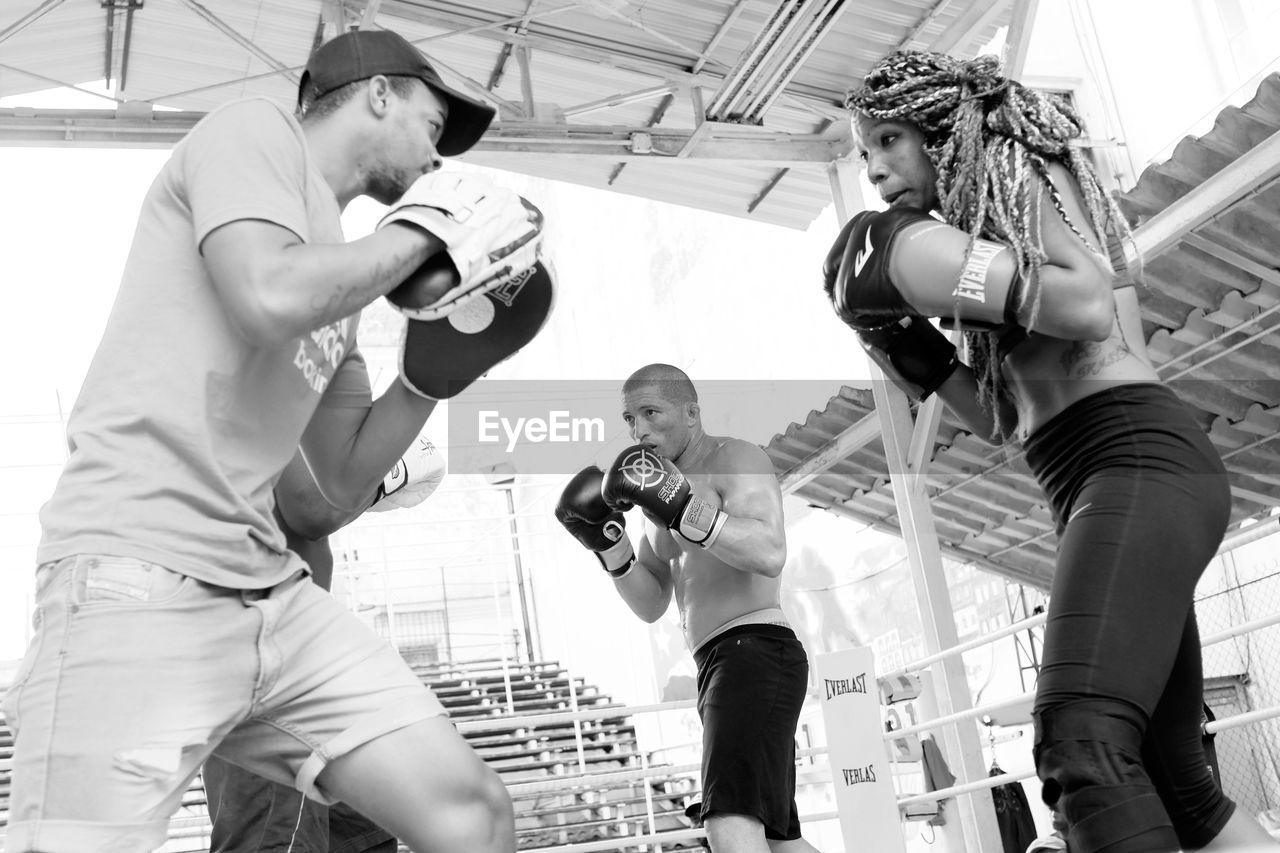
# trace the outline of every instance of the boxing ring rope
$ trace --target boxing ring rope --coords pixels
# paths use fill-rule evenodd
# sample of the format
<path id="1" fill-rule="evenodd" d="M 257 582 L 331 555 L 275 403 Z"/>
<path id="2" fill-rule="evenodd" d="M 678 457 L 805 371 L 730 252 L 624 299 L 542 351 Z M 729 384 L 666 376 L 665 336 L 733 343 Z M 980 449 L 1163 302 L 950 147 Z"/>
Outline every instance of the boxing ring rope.
<path id="1" fill-rule="evenodd" d="M 1040 613 L 1024 619 L 986 635 L 981 636 L 925 657 L 896 669 L 879 675 L 879 678 L 892 678 L 922 670 L 936 662 L 983 646 L 1010 635 L 1039 626 L 1044 623 L 1048 614 Z"/>
<path id="2" fill-rule="evenodd" d="M 506 788 L 513 798 L 526 797 L 542 793 L 563 793 L 567 785 L 577 788 L 591 788 L 608 787 L 613 784 L 686 775 L 700 771 L 701 763 L 695 762 L 655 767 L 646 763 L 641 768 L 593 773 L 559 775 L 554 778 L 509 784 Z M 797 773 L 797 780 L 825 782 L 830 780 L 824 770 L 808 770 L 803 773 Z M 797 759 L 825 756 L 828 751 L 826 747 L 812 747 L 795 751 Z M 808 776 L 820 776 L 820 779 L 809 780 Z"/>
<path id="3" fill-rule="evenodd" d="M 698 762 L 653 766 L 641 750 L 639 768 L 598 773 L 563 774 L 548 779 L 514 783 L 506 787 L 513 798 L 522 799 L 544 794 L 607 788 L 625 783 L 695 775 L 702 768 Z M 497 731 L 695 708 L 695 700 L 690 699 L 640 705 L 587 708 L 560 712 L 460 721 L 457 726 L 460 733 Z M 621 836 L 597 841 L 537 848 L 558 853 L 586 853 L 704 838 L 705 831 L 698 828 L 662 831 L 655 830 L 654 794 L 646 784 L 645 797 L 647 833 Z M 993 632 L 922 658 L 883 674 L 882 678 L 895 677 L 924 670 L 938 661 L 979 648 L 1011 635 L 1043 625 L 1047 614 L 1041 613 Z M 897 796 L 897 808 L 949 799 L 1036 777 L 1034 769 L 1021 772 L 1007 772 L 926 792 Z M 1034 690 L 881 734 L 887 742 L 971 719 L 979 719 L 997 711 L 1021 705 L 1034 699 Z M 1280 705 L 1234 715 L 1205 724 L 1205 734 L 1213 734 L 1280 717 Z M 1257 630 L 1280 624 L 1280 612 L 1233 626 L 1202 638 L 1202 646 L 1206 648 Z M 815 766 L 797 772 L 797 784 L 830 784 L 829 768 Z M 826 757 L 828 749 L 823 746 L 796 750 L 797 759 Z M 802 824 L 839 819 L 836 811 L 802 815 Z M 642 817 L 638 815 L 618 822 L 630 825 Z M 579 766 L 583 768 L 581 738 L 579 733 Z M 806 707 L 817 695 L 811 693 L 806 700 Z M 895 770 L 900 762 L 891 760 Z"/>
<path id="4" fill-rule="evenodd" d="M 460 734 L 490 732 L 554 725 L 569 722 L 601 719 L 694 708 L 696 700 L 688 699 L 632 706 L 618 705 L 539 714 L 497 716 L 485 719 L 460 721 L 455 725 Z M 891 671 L 880 677 L 887 678 L 919 671 L 943 659 L 969 651 L 1010 635 L 1042 624 L 1046 614 L 1038 614 L 992 633 L 922 658 L 910 664 Z M 886 741 L 972 718 L 979 718 L 992 712 L 1020 705 L 1034 698 L 1034 690 L 885 733 Z M 1202 649 L 1244 634 L 1280 623 L 1280 611 L 1215 633 L 1202 639 Z M 1232 717 L 1209 724 L 1216 732 Z M 1264 711 L 1248 712 L 1254 716 Z M 1280 715 L 1279 709 L 1271 716 Z"/>

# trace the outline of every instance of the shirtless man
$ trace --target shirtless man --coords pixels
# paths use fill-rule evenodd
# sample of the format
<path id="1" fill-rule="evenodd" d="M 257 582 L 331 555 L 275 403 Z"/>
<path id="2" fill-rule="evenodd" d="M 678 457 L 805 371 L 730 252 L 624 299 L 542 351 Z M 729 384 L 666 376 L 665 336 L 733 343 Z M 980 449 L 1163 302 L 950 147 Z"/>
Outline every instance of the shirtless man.
<path id="1" fill-rule="evenodd" d="M 555 511 L 558 519 L 584 546 L 596 553 L 623 600 L 644 622 L 656 622 L 675 597 L 684 634 L 698 667 L 698 711 L 703 723 L 702 801 L 689 809 L 690 816 L 703 824 L 714 853 L 817 853 L 802 837 L 795 800 L 795 729 L 807 687 L 807 657 L 780 607 L 780 576 L 786 557 L 781 493 L 770 461 L 760 448 L 739 439 L 705 434 L 696 391 L 686 373 L 671 365 L 651 364 L 634 373 L 622 387 L 623 417 L 636 444 L 622 452 L 606 473 L 591 465 L 568 484 Z M 623 513 L 638 505 L 647 519 L 637 557 L 627 536 Z"/>

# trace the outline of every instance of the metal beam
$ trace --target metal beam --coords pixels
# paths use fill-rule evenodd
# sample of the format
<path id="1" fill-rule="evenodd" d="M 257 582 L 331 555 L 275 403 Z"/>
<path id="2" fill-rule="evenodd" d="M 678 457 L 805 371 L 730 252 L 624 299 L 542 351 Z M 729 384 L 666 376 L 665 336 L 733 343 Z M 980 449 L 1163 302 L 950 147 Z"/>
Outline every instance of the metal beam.
<path id="1" fill-rule="evenodd" d="M 0 43 L 15 35 L 66 1 L 64 0 L 46 0 L 41 5 L 6 27 L 0 30 Z"/>
<path id="2" fill-rule="evenodd" d="M 520 71 L 521 102 L 524 109 L 525 117 L 534 118 L 536 111 L 536 106 L 534 96 L 530 50 L 526 45 L 516 48 L 516 56 Z"/>
<path id="3" fill-rule="evenodd" d="M 256 45 L 252 40 L 241 34 L 208 9 L 195 0 L 181 0 L 184 4 L 213 27 L 279 74 L 285 77 L 295 88 L 299 84 L 300 78 L 293 69 L 276 59 Z"/>
<path id="4" fill-rule="evenodd" d="M 842 0 L 826 0 L 826 4 L 820 8 L 817 15 L 806 31 L 800 43 L 794 47 L 765 83 L 757 87 L 757 91 L 747 103 L 744 109 L 744 116 L 748 122 L 763 121 L 763 117 L 791 83 L 799 71 L 834 25 L 843 11 L 853 5 Z"/>
<path id="5" fill-rule="evenodd" d="M 116 9 L 113 0 L 109 0 L 103 6 L 106 15 L 104 29 L 104 60 L 103 79 L 109 88 L 112 78 L 114 39 L 114 32 Z"/>
<path id="6" fill-rule="evenodd" d="M 134 11 L 142 7 L 142 0 L 129 0 L 126 10 L 125 28 L 121 53 L 118 91 L 123 93 L 127 87 L 128 66 L 130 58 L 134 16 Z"/>
<path id="7" fill-rule="evenodd" d="M 1040 0 L 1014 0 L 1011 20 L 1005 42 L 1004 74 L 1011 79 L 1020 80 L 1024 69 L 1034 22 Z"/>
<path id="8" fill-rule="evenodd" d="M 1135 263 L 1134 250 L 1143 262 L 1148 262 L 1175 245 L 1187 234 L 1221 216 L 1232 206 L 1243 200 L 1266 191 L 1280 176 L 1280 132 L 1276 132 L 1134 230 L 1133 244 L 1125 247 L 1130 263 Z"/>
<path id="9" fill-rule="evenodd" d="M 382 0 L 369 0 L 363 11 L 360 23 L 361 29 L 366 29 L 372 26 L 379 11 L 379 7 L 381 6 Z"/>
<path id="10" fill-rule="evenodd" d="M 585 114 L 603 109 L 613 108 L 652 99 L 670 94 L 678 88 L 674 83 L 616 94 L 593 101 L 569 107 L 563 109 L 562 113 L 567 118 Z"/>
<path id="11" fill-rule="evenodd" d="M 880 434 L 879 417 L 871 411 L 837 435 L 815 452 L 781 476 L 779 482 L 783 495 L 790 494 L 801 488 L 839 462 L 878 438 Z"/>
<path id="12" fill-rule="evenodd" d="M 770 132 L 743 133 L 744 128 L 731 125 L 722 136 L 714 131 L 725 130 L 712 124 L 692 145 L 688 145 L 698 131 L 637 127 L 497 122 L 476 147 L 475 151 L 607 157 L 616 160 L 670 158 L 684 149 L 687 159 L 720 161 L 756 165 L 822 164 L 847 155 L 848 140 L 817 135 L 792 135 Z M 13 108 L 0 110 L 0 147 L 38 143 L 67 147 L 168 147 L 179 141 L 205 114 L 192 111 L 157 111 L 145 116 L 107 110 L 40 110 Z M 637 153 L 632 147 L 632 135 L 644 132 L 652 139 L 652 153 Z"/>
<path id="13" fill-rule="evenodd" d="M 348 18 L 346 4 L 341 0 L 322 0 L 320 14 L 320 38 L 318 43 L 313 46 L 313 50 L 321 44 L 327 42 L 348 31 Z"/>
<path id="14" fill-rule="evenodd" d="M 474 17 L 427 8 L 394 3 L 387 11 L 397 17 L 439 27 L 459 27 L 455 31 L 416 41 L 418 45 L 463 34 L 473 34 L 483 38 L 508 43 L 514 47 L 525 44 L 551 54 L 570 57 L 601 65 L 653 76 L 659 80 L 679 82 L 689 86 L 701 86 L 714 91 L 719 88 L 726 69 L 723 63 L 708 58 L 706 64 L 720 68 L 722 73 L 709 75 L 705 69 L 697 73 L 690 72 L 687 58 L 638 48 L 634 45 L 615 41 L 606 43 L 584 41 L 578 42 L 560 37 L 538 35 L 532 33 L 520 35 L 500 29 L 513 18 L 505 18 L 499 21 L 479 21 Z M 795 86 L 783 96 L 789 106 L 809 112 L 820 118 L 845 118 L 846 114 L 839 105 L 843 98 L 843 91 L 824 91 L 812 86 Z M 584 4 L 575 3 L 537 13 L 533 18 L 540 19 L 557 12 L 573 9 Z"/>
<path id="15" fill-rule="evenodd" d="M 931 655 L 959 644 L 954 612 L 942 564 L 940 544 L 927 491 L 927 476 L 909 467 L 909 447 L 914 427 L 905 394 L 872 366 L 874 399 L 896 505 L 923 625 L 926 649 Z M 1000 849 L 1000 837 L 990 791 L 958 800 L 962 826 L 945 828 L 949 849 L 986 850 Z M 957 655 L 939 662 L 932 670 L 936 708 L 930 717 L 943 717 L 972 708 L 972 697 L 962 660 Z M 973 782 L 987 775 L 977 731 L 964 725 L 942 729 L 947 752 L 962 781 Z"/>
<path id="16" fill-rule="evenodd" d="M 732 27 L 747 5 L 752 0 L 738 0 L 734 7 L 723 20 L 715 33 L 704 48 L 701 55 L 692 67 L 693 74 L 700 72 L 707 62 L 709 57 Z"/>
<path id="17" fill-rule="evenodd" d="M 633 129 L 630 133 L 648 135 L 653 143 L 649 153 L 639 153 L 633 149 L 630 138 L 582 138 L 571 128 L 567 134 L 564 125 L 559 125 L 560 133 L 543 136 L 521 134 L 517 126 L 515 132 L 491 133 L 481 140 L 473 150 L 504 153 L 528 153 L 585 156 L 600 156 L 629 161 L 660 158 L 670 160 L 677 151 L 684 151 L 678 159 L 729 162 L 747 165 L 776 165 L 780 167 L 801 164 L 824 164 L 839 152 L 839 144 L 825 141 L 779 141 L 719 138 L 702 138 L 686 149 L 684 145 L 696 131 L 675 131 L 647 128 Z"/>
<path id="18" fill-rule="evenodd" d="M 933 23 L 950 4 L 952 0 L 938 0 L 933 7 L 896 46 L 896 50 L 903 50 L 908 48 L 921 37 L 922 33 Z"/>
<path id="19" fill-rule="evenodd" d="M 974 3 L 964 9 L 950 25 L 929 45 L 929 49 L 946 53 L 957 53 L 972 41 L 975 36 L 984 29 L 1007 8 L 1009 0 L 991 0 L 991 2 Z"/>
<path id="20" fill-rule="evenodd" d="M 31 71 L 2 63 L 0 63 L 0 71 L 23 76 L 48 84 L 45 88 L 63 88 L 106 101 L 116 103 L 122 103 L 123 99 L 86 88 L 67 81 L 61 80 Z"/>
<path id="21" fill-rule="evenodd" d="M 1199 234 L 1189 233 L 1182 236 L 1182 242 L 1261 280 L 1280 289 L 1280 271 L 1243 255 L 1238 252 Z"/>
<path id="22" fill-rule="evenodd" d="M 23 146 L 35 143 L 57 147 L 112 147 L 167 148 L 179 141 L 206 114 L 202 112 L 174 111 L 155 112 L 145 119 L 132 115 L 122 115 L 110 110 L 38 110 L 17 108 L 0 110 L 0 146 Z"/>

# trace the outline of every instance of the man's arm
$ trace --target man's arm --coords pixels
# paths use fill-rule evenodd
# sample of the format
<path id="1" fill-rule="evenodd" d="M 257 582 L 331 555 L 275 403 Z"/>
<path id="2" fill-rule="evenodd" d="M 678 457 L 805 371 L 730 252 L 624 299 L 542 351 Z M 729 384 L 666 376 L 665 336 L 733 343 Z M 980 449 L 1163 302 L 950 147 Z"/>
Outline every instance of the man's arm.
<path id="1" fill-rule="evenodd" d="M 658 558 L 647 538 L 642 537 L 635 565 L 628 572 L 614 580 L 615 589 L 633 612 L 646 623 L 654 623 L 665 613 L 671 601 L 674 584 L 669 566 Z"/>
<path id="2" fill-rule="evenodd" d="M 281 519 L 290 531 L 302 539 L 312 541 L 331 535 L 362 514 L 375 495 L 371 491 L 364 505 L 354 510 L 339 509 L 328 502 L 319 490 L 301 454 L 297 453 L 285 468 L 275 486 L 276 507 Z"/>
<path id="3" fill-rule="evenodd" d="M 325 406 L 318 408 L 302 437 L 301 449 L 306 465 L 323 498 L 340 513 L 357 514 L 367 506 L 379 484 L 418 434 L 438 402 L 415 394 L 399 382 L 394 382 L 369 407 Z"/>
<path id="4" fill-rule="evenodd" d="M 778 577 L 787 558 L 781 493 L 773 466 L 767 455 L 759 447 L 738 439 L 731 439 L 719 450 L 711 482 L 722 499 L 721 511 L 727 516 L 719 535 L 710 547 L 710 553 L 732 568 L 769 577 Z"/>
<path id="5" fill-rule="evenodd" d="M 345 318 L 396 287 L 429 257 L 445 249 L 442 241 L 422 229 L 396 223 L 349 243 L 321 244 L 304 243 L 292 230 L 265 220 L 245 219 L 231 222 L 214 229 L 201 243 L 201 251 L 224 308 L 245 338 L 256 345 L 282 344 L 326 324 Z"/>
<path id="6" fill-rule="evenodd" d="M 642 538 L 639 559 L 635 554 L 626 530 L 622 511 L 608 505 L 602 494 L 604 472 L 594 464 L 579 472 L 566 484 L 554 511 L 557 519 L 580 544 L 594 553 L 602 569 L 612 578 L 619 593 L 636 615 L 647 622 L 656 621 L 665 611 L 671 599 L 673 583 L 669 568 L 654 552 L 647 538 Z"/>

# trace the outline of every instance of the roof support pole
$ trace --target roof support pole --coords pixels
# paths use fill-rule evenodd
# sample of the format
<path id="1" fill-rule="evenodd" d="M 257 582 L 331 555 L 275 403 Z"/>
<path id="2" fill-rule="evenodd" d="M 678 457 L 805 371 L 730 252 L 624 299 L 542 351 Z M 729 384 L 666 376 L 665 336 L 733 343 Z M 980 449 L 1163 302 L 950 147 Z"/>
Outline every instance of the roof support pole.
<path id="1" fill-rule="evenodd" d="M 875 364 L 871 364 L 873 396 L 902 535 L 907 552 L 928 653 L 933 654 L 958 644 L 958 634 L 942 562 L 940 546 L 927 491 L 927 477 L 922 466 L 929 456 L 913 422 L 906 395 L 885 377 Z M 984 791 L 957 800 L 961 821 L 950 821 L 941 828 L 949 852 L 1001 850 L 1002 843 L 990 792 Z M 973 703 L 961 656 L 951 656 L 930 667 L 933 690 L 922 694 L 924 713 L 935 718 L 971 708 Z M 936 734 L 954 772 L 965 783 L 986 778 L 987 773 L 977 728 L 970 720 L 946 727 Z M 831 167 L 831 185 L 840 221 L 865 208 L 857 176 L 858 170 L 847 159 L 845 168 Z M 939 413 L 927 407 L 919 427 L 936 434 Z"/>
<path id="2" fill-rule="evenodd" d="M 923 624 L 926 649 L 930 655 L 959 644 L 953 609 L 943 568 L 937 533 L 926 487 L 927 475 L 909 465 L 914 427 L 905 394 L 893 384 L 873 365 L 873 394 L 898 515 Z M 941 829 L 949 851 L 982 851 L 1002 849 L 991 793 L 984 791 L 956 801 L 962 820 L 948 823 Z M 925 715 L 946 716 L 973 707 L 962 656 L 951 656 L 930 667 L 932 686 L 933 703 L 925 703 Z M 987 773 L 978 731 L 970 720 L 941 729 L 941 744 L 955 774 L 966 783 L 986 778 Z"/>

